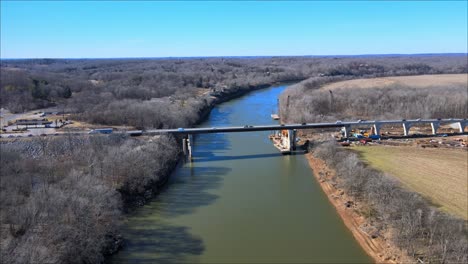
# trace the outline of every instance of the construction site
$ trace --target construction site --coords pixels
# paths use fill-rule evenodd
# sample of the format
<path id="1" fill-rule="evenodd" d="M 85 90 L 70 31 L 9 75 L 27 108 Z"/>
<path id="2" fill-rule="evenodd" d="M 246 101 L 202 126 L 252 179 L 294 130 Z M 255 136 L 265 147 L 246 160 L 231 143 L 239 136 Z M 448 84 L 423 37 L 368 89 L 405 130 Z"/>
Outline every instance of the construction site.
<path id="1" fill-rule="evenodd" d="M 318 124 L 308 123 L 304 123 L 296 125 L 290 125 L 280 124 L 285 129 L 275 130 L 269 137 L 275 147 L 283 154 L 291 154 L 297 149 L 300 151 L 307 150 L 308 139 L 315 140 L 333 139 L 339 142 L 341 146 L 382 144 L 399 146 L 403 145 L 414 144 L 419 145 L 424 148 L 429 147 L 435 148 L 440 147 L 447 147 L 464 148 L 468 146 L 466 132 L 467 128 L 465 119 L 451 119 L 435 119 L 393 120 L 371 121 L 362 120 L 346 122 L 338 121 L 334 123 L 324 123 Z M 318 129 L 309 130 L 316 125 L 329 126 Z M 336 129 L 342 125 L 341 130 Z"/>

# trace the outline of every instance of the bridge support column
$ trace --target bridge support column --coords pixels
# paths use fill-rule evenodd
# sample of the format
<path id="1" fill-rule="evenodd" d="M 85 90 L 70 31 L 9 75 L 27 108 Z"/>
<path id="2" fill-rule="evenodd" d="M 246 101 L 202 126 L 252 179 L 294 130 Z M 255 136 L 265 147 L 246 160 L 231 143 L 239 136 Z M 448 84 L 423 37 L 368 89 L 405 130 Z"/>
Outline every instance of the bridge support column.
<path id="1" fill-rule="evenodd" d="M 409 131 L 412 125 L 412 123 L 407 122 L 403 122 L 404 136 L 408 136 L 409 135 Z"/>
<path id="2" fill-rule="evenodd" d="M 464 130 L 467 124 L 466 122 L 460 121 L 462 122 L 458 122 L 459 131 L 460 133 L 464 133 Z"/>
<path id="3" fill-rule="evenodd" d="M 292 129 L 288 130 L 288 146 L 289 151 L 292 151 L 296 149 L 296 131 L 295 129 Z"/>
<path id="4" fill-rule="evenodd" d="M 377 123 L 376 123 L 373 125 L 374 129 L 374 135 L 380 135 L 381 131 L 380 132 L 381 128 L 381 124 Z"/>
<path id="5" fill-rule="evenodd" d="M 188 147 L 187 138 L 183 138 L 182 143 L 182 148 L 184 157 L 187 157 L 188 155 Z"/>
<path id="6" fill-rule="evenodd" d="M 189 133 L 187 141 L 188 157 L 191 162 L 192 160 L 192 156 L 193 158 L 192 151 L 193 140 L 193 136 L 194 135 L 190 134 Z"/>
<path id="7" fill-rule="evenodd" d="M 190 135 L 185 136 L 182 140 L 182 146 L 183 154 L 186 160 L 187 159 L 192 160 L 192 152 L 193 136 L 189 134 Z"/>
<path id="8" fill-rule="evenodd" d="M 343 136 L 344 138 L 348 139 L 350 136 L 350 127 L 348 126 L 344 126 L 346 127 L 342 127 L 341 132 L 342 130 Z"/>
<path id="9" fill-rule="evenodd" d="M 437 131 L 440 126 L 440 122 L 431 122 L 432 134 L 435 135 L 437 134 Z"/>

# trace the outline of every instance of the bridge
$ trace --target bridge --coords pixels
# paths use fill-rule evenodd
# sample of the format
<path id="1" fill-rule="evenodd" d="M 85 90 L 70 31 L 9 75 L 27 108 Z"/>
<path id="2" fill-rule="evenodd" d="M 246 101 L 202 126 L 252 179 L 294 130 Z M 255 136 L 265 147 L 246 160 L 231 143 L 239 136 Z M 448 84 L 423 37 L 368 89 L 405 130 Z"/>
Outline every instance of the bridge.
<path id="1" fill-rule="evenodd" d="M 350 132 L 353 127 L 372 126 L 374 135 L 380 135 L 381 128 L 385 125 L 401 125 L 405 136 L 408 136 L 412 126 L 419 125 L 430 124 L 432 130 L 432 134 L 436 135 L 440 126 L 444 124 L 456 124 L 460 133 L 464 133 L 464 129 L 468 124 L 468 119 L 460 119 L 451 118 L 447 119 L 423 119 L 401 120 L 376 120 L 340 121 L 324 123 L 281 124 L 275 125 L 259 125 L 255 126 L 251 125 L 227 127 L 186 128 L 168 129 L 164 129 L 128 131 L 127 133 L 134 136 L 145 134 L 151 135 L 174 134 L 184 135 L 183 144 L 183 150 L 186 155 L 192 157 L 191 143 L 193 142 L 193 134 L 220 133 L 246 132 L 265 131 L 287 131 L 286 135 L 287 139 L 283 141 L 287 152 L 295 149 L 296 136 L 295 129 L 337 128 L 341 128 L 346 139 L 350 136 Z"/>
<path id="2" fill-rule="evenodd" d="M 384 125 L 402 125 L 405 136 L 409 135 L 410 128 L 416 124 L 430 124 L 432 128 L 432 132 L 435 136 L 440 125 L 445 124 L 457 124 L 459 128 L 460 133 L 463 133 L 464 129 L 468 125 L 468 120 L 464 119 L 452 119 L 425 119 L 403 120 L 392 120 L 372 121 L 362 120 L 345 122 L 339 121 L 331 123 L 312 123 L 292 124 L 270 125 L 263 125 L 253 126 L 249 125 L 229 127 L 186 128 L 170 129 L 159 129 L 142 131 L 139 133 L 148 134 L 195 134 L 218 133 L 244 132 L 265 131 L 279 130 L 302 129 L 326 128 L 341 127 L 345 128 L 346 133 L 344 137 L 348 137 L 349 132 L 352 127 L 368 125 L 366 126 L 374 126 L 375 134 L 380 134 L 380 128 Z M 138 133 L 140 131 L 133 131 L 134 133 Z"/>

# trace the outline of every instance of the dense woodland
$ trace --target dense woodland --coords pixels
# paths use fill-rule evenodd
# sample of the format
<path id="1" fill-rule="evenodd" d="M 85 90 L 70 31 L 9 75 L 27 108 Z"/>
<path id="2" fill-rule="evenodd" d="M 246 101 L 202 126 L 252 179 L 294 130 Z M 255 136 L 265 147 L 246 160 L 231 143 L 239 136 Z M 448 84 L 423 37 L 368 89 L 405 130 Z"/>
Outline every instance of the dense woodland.
<path id="1" fill-rule="evenodd" d="M 288 88 L 281 98 L 282 106 L 281 113 L 283 118 L 289 122 L 317 122 L 343 120 L 415 119 L 420 118 L 466 118 L 468 114 L 468 98 L 467 85 L 449 85 L 442 87 L 417 88 L 399 85 L 384 88 L 380 87 L 363 89 L 359 88 L 342 88 L 331 91 L 319 88 L 326 82 L 330 82 L 346 79 L 341 77 L 331 77 L 327 79 L 321 78 L 311 78 Z"/>
<path id="2" fill-rule="evenodd" d="M 29 142 L 18 141 L 1 145 L 0 196 L 1 245 L 0 256 L 3 263 L 102 263 L 106 255 L 115 251 L 119 245 L 119 226 L 126 203 L 131 203 L 151 196 L 152 192 L 158 192 L 158 183 L 172 170 L 175 165 L 179 151 L 173 139 L 168 137 L 154 138 L 151 142 L 138 140 L 117 135 L 108 136 L 37 138 Z"/>
<path id="3" fill-rule="evenodd" d="M 347 194 L 354 198 L 354 203 L 360 204 L 362 213 L 369 218 L 376 227 L 374 235 L 379 236 L 384 232 L 390 230 L 391 241 L 416 260 L 420 259 L 426 263 L 468 263 L 468 231 L 464 220 L 454 218 L 433 207 L 418 194 L 403 189 L 397 181 L 390 177 L 365 165 L 359 158 L 357 154 L 344 149 L 340 149 L 336 142 L 324 142 L 312 146 L 312 151 L 315 156 L 326 161 L 328 165 L 336 171 L 335 179 L 330 179 L 331 183 L 341 189 L 345 190 Z"/>
<path id="4" fill-rule="evenodd" d="M 313 78 L 312 84 L 304 83 L 306 88 L 312 90 L 324 83 L 344 79 L 381 76 L 468 72 L 466 55 L 427 55 L 421 56 L 303 57 L 130 59 L 96 60 L 1 60 L 1 107 L 16 113 L 51 106 L 72 114 L 77 119 L 102 125 L 129 125 L 138 128 L 156 128 L 189 126 L 199 121 L 203 113 L 216 103 L 235 95 L 278 82 L 298 81 Z M 168 174 L 177 161 L 179 150 L 174 138 L 166 137 L 140 140 L 110 136 L 96 137 L 62 137 L 1 143 L 0 185 L 1 259 L 7 263 L 99 263 L 118 246 L 118 227 L 126 204 L 138 197 L 147 197 Z"/>
<path id="5" fill-rule="evenodd" d="M 65 111 L 74 113 L 76 118 L 93 123 L 112 125 L 129 125 L 141 128 L 151 128 L 174 127 L 194 124 L 195 116 L 210 103 L 211 97 L 199 95 L 204 92 L 219 95 L 278 82 L 297 81 L 311 77 L 324 76 L 328 78 L 346 78 L 445 73 L 455 73 L 468 72 L 466 55 L 448 55 L 404 56 L 322 57 L 276 57 L 153 59 L 74 60 L 12 60 L 2 61 L 1 70 L 1 106 L 13 112 L 19 112 L 49 106 L 57 105 Z"/>

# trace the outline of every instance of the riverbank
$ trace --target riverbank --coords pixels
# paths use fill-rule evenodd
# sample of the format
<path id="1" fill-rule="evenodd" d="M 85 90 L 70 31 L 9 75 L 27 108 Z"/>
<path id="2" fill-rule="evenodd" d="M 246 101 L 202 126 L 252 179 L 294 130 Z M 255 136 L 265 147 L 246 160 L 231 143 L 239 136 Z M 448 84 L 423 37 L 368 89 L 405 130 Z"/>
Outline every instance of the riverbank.
<path id="1" fill-rule="evenodd" d="M 325 161 L 315 156 L 311 152 L 306 155 L 310 167 L 314 176 L 329 200 L 344 223 L 359 244 L 370 257 L 377 263 L 401 263 L 409 261 L 410 259 L 386 238 L 388 234 L 382 233 L 377 234 L 372 231 L 376 229 L 371 221 L 365 218 L 359 211 L 364 207 L 360 204 L 357 204 L 352 197 L 348 196 L 345 191 L 338 188 L 330 180 L 335 177 L 336 172 L 328 166 Z"/>

